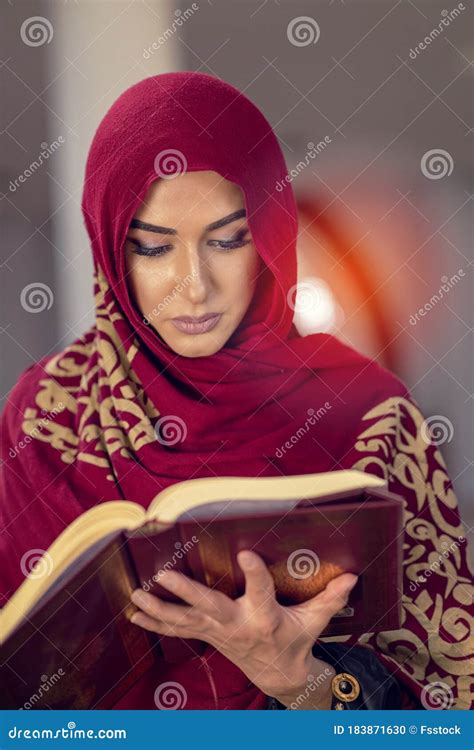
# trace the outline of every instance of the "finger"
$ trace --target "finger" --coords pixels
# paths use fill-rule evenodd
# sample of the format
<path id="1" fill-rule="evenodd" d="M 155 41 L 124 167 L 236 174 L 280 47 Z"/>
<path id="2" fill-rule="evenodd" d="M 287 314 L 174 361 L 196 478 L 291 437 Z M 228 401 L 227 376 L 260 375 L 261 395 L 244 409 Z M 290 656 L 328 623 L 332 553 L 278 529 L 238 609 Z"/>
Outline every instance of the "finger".
<path id="1" fill-rule="evenodd" d="M 267 567 L 262 559 L 255 553 L 249 550 L 238 552 L 237 558 L 239 565 L 243 572 L 245 577 L 245 595 L 250 602 L 256 606 L 261 606 L 275 603 L 275 587 L 273 579 Z"/>
<path id="2" fill-rule="evenodd" d="M 344 573 L 331 580 L 327 585 L 325 589 L 316 596 L 301 605 L 301 610 L 323 615 L 325 622 L 325 626 L 335 614 L 347 604 L 348 599 L 350 592 L 355 585 L 358 579 L 356 575 L 349 573 Z"/>
<path id="3" fill-rule="evenodd" d="M 159 583 L 180 598 L 202 613 L 207 615 L 220 622 L 226 621 L 232 618 L 234 605 L 233 601 L 223 593 L 214 590 L 182 574 L 175 571 L 165 571 L 160 576 Z"/>
<path id="4" fill-rule="evenodd" d="M 132 602 L 146 614 L 153 618 L 160 620 L 170 625 L 183 624 L 187 624 L 194 619 L 197 623 L 199 620 L 199 614 L 198 610 L 192 607 L 166 602 L 151 594 L 140 589 L 137 589 L 132 592 L 131 598 Z"/>
<path id="5" fill-rule="evenodd" d="M 138 612 L 133 614 L 130 620 L 133 624 L 138 626 L 150 632 L 153 632 L 165 636 L 184 638 L 196 638 L 197 636 L 194 631 L 178 626 L 173 627 L 154 618 L 142 612 Z"/>

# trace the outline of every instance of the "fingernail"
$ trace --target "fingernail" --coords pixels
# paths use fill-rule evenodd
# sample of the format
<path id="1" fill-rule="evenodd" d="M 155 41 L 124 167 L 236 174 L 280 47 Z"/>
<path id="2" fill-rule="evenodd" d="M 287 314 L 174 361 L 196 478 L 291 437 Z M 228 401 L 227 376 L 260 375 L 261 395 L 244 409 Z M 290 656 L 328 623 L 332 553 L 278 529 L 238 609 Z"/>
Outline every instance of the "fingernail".
<path id="1" fill-rule="evenodd" d="M 241 551 L 238 555 L 239 563 L 242 563 L 245 568 L 250 569 L 254 567 L 255 561 L 253 555 L 249 552 L 245 551 Z"/>
<path id="2" fill-rule="evenodd" d="M 143 603 L 145 598 L 142 591 L 137 589 L 132 592 L 131 598 L 132 602 L 139 605 Z"/>
<path id="3" fill-rule="evenodd" d="M 178 581 L 176 574 L 171 571 L 163 571 L 160 576 L 159 581 L 164 587 L 171 590 L 174 586 L 175 587 Z"/>
<path id="4" fill-rule="evenodd" d="M 347 583 L 346 588 L 347 590 L 351 590 L 356 584 L 358 580 L 358 576 L 353 574 L 352 573 L 353 578 Z"/>

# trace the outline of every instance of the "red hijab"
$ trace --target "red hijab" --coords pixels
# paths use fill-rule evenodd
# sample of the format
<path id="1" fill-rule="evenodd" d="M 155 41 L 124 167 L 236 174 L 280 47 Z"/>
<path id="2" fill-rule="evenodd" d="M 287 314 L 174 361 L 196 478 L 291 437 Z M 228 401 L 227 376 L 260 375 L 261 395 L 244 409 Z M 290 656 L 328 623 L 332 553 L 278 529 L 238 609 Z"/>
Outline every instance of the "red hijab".
<path id="1" fill-rule="evenodd" d="M 316 410 L 328 400 L 336 411 L 344 404 L 344 421 L 348 421 L 347 404 L 339 400 L 332 381 L 334 368 L 343 364 L 360 367 L 361 357 L 326 335 L 299 338 L 292 324 L 296 261 L 297 216 L 291 186 L 280 192 L 275 187 L 287 172 L 277 138 L 258 108 L 231 85 L 203 73 L 181 72 L 150 77 L 131 87 L 118 98 L 101 122 L 91 146 L 87 164 L 82 208 L 92 245 L 97 276 L 103 271 L 104 306 L 120 315 L 113 324 L 112 345 L 128 363 L 133 351 L 133 371 L 163 424 L 172 435 L 164 446 L 143 423 L 143 414 L 131 415 L 128 402 L 120 399 L 121 377 L 113 384 L 102 359 L 96 376 L 101 400 L 113 398 L 112 420 L 146 433 L 137 459 L 136 445 L 126 445 L 133 459 L 118 450 L 110 456 L 114 480 L 124 496 L 147 505 L 157 492 L 171 482 L 203 475 L 240 473 L 243 466 L 249 475 L 312 470 L 314 451 L 312 444 L 293 452 L 290 465 L 275 456 L 276 449 L 291 433 L 291 425 L 304 422 L 310 408 Z M 163 176 L 186 170 L 213 170 L 239 185 L 243 192 L 250 231 L 264 265 L 252 304 L 238 329 L 219 352 L 209 357 L 189 358 L 176 355 L 143 318 L 130 295 L 125 275 L 124 242 L 130 222 L 151 183 Z M 328 454 L 337 457 L 340 448 L 328 445 Z M 110 482 L 101 490 L 110 496 Z M 98 334 L 110 338 L 109 329 Z M 84 451 L 92 449 L 84 442 Z"/>
<path id="2" fill-rule="evenodd" d="M 287 172 L 275 133 L 257 107 L 236 88 L 212 76 L 188 71 L 151 76 L 126 90 L 108 111 L 97 129 L 87 160 L 82 208 L 94 255 L 96 322 L 89 331 L 53 357 L 48 356 L 25 372 L 10 397 L 3 424 L 2 522 L 5 565 L 1 573 L 4 600 L 12 594 L 26 574 L 19 562 L 26 550 L 46 548 L 73 519 L 96 503 L 123 498 L 147 506 L 159 491 L 175 481 L 214 475 L 276 475 L 333 470 L 352 466 L 366 449 L 356 438 L 365 428 L 362 417 L 385 399 L 408 396 L 397 379 L 328 334 L 299 337 L 292 323 L 296 275 L 297 214 L 291 184 L 277 191 Z M 175 354 L 142 317 L 130 294 L 125 277 L 124 243 L 129 224 L 152 182 L 183 170 L 212 170 L 239 185 L 244 195 L 248 224 L 257 250 L 265 264 L 253 300 L 241 324 L 223 348 L 211 357 L 188 358 Z M 183 662 L 156 666 L 118 705 L 125 708 L 153 708 L 153 692 L 160 681 L 177 681 L 186 687 L 189 708 L 262 708 L 266 699 L 235 666 L 205 646 Z M 366 458 L 361 468 L 384 474 L 393 449 L 371 464 Z M 157 440 L 155 429 L 159 419 L 165 439 Z M 384 450 L 382 441 L 370 441 L 370 448 Z M 396 434 L 387 420 L 390 439 Z"/>

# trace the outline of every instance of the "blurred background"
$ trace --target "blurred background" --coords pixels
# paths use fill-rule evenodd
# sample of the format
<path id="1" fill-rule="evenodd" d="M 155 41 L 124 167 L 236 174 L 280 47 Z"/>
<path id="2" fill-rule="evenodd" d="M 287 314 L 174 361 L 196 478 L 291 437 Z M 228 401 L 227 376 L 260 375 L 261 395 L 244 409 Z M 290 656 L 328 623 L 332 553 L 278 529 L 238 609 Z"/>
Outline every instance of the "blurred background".
<path id="1" fill-rule="evenodd" d="M 467 528 L 474 526 L 472 383 L 472 61 L 473 10 L 468 1 L 458 4 L 404 0 L 377 1 L 207 0 L 180 3 L 163 0 L 10 0 L 3 4 L 1 161 L 2 287 L 2 395 L 4 399 L 22 371 L 46 354 L 60 350 L 93 324 L 91 255 L 80 207 L 85 160 L 93 134 L 104 113 L 123 90 L 144 77 L 174 70 L 196 70 L 223 78 L 244 92 L 265 113 L 280 141 L 300 210 L 299 287 L 294 320 L 302 333 L 328 330 L 393 370 L 403 379 L 433 426 L 453 480 Z"/>

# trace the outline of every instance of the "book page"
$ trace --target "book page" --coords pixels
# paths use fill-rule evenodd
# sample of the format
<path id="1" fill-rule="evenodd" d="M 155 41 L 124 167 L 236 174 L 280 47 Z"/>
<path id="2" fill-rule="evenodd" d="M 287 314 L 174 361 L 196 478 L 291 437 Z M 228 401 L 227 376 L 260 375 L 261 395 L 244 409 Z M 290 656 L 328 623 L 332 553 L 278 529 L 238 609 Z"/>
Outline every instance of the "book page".
<path id="1" fill-rule="evenodd" d="M 386 487 L 385 480 L 363 472 L 351 470 L 314 474 L 271 477 L 223 477 L 201 478 L 178 483 L 167 488 L 154 498 L 146 513 L 147 519 L 156 519 L 163 523 L 173 523 L 180 515 L 193 508 L 213 502 L 242 500 L 263 501 L 283 501 L 322 498 L 327 495 L 353 490 L 377 487 Z"/>
<path id="2" fill-rule="evenodd" d="M 46 574 L 34 578 L 35 568 L 31 571 L 30 576 L 26 578 L 0 612 L 2 638 L 6 638 L 16 625 L 49 588 L 69 565 L 93 544 L 113 531 L 136 528 L 142 524 L 145 518 L 145 510 L 138 504 L 126 501 L 107 501 L 90 509 L 73 521 L 56 539 L 44 554 Z M 36 565 L 43 565 L 40 560 Z"/>

